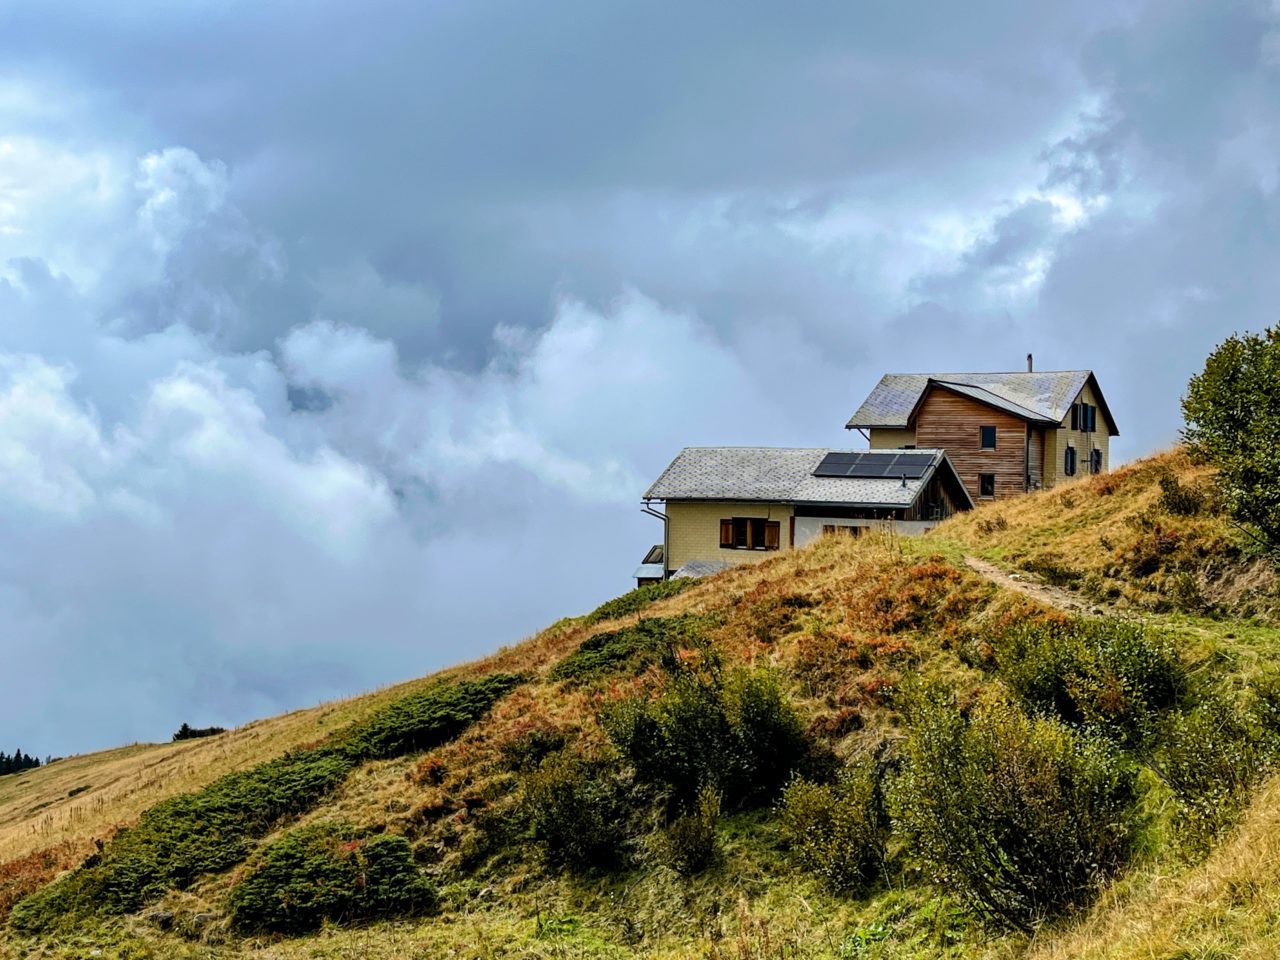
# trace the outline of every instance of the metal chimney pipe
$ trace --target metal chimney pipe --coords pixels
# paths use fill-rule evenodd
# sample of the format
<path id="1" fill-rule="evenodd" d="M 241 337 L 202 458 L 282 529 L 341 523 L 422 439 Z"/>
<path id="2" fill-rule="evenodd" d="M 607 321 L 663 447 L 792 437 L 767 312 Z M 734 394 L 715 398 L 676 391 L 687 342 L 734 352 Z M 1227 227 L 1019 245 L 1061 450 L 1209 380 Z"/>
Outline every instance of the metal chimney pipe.
<path id="1" fill-rule="evenodd" d="M 1028 352 L 1027 357 L 1027 372 L 1030 373 L 1034 371 L 1033 364 L 1033 354 Z"/>

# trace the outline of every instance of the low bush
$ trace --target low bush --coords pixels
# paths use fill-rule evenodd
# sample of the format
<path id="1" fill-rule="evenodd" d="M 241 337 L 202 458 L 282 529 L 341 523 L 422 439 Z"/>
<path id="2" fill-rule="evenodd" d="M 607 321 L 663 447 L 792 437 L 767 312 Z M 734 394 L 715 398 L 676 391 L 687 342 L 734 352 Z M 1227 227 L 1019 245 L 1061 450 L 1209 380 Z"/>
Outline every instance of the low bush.
<path id="1" fill-rule="evenodd" d="M 635 625 L 594 635 L 553 667 L 549 675 L 552 680 L 587 681 L 611 674 L 627 672 L 637 673 L 645 666 L 657 660 L 664 652 L 701 644 L 705 619 L 695 616 L 640 619 Z"/>
<path id="2" fill-rule="evenodd" d="M 96 859 L 19 903 L 9 922 L 20 932 L 33 933 L 72 923 L 78 918 L 94 914 L 131 913 L 171 889 L 185 889 L 202 876 L 225 870 L 247 858 L 257 840 L 288 821 L 309 811 L 343 782 L 352 769 L 367 760 L 429 749 L 457 736 L 520 680 L 514 675 L 495 675 L 472 681 L 439 681 L 421 692 L 398 699 L 366 719 L 337 732 L 312 749 L 294 751 L 250 769 L 221 777 L 198 791 L 169 798 L 144 812 L 135 826 L 118 832 Z"/>
<path id="3" fill-rule="evenodd" d="M 712 787 L 704 787 L 693 810 L 676 818 L 661 834 L 660 845 L 663 861 L 676 872 L 684 876 L 692 876 L 704 870 L 714 862 L 717 852 L 716 829 L 721 809 L 720 795 Z"/>
<path id="4" fill-rule="evenodd" d="M 628 786 L 617 764 L 608 758 L 586 757 L 564 752 L 548 758 L 526 781 L 523 807 L 534 841 L 539 844 L 548 863 L 553 867 L 575 869 L 609 869 L 625 862 L 631 810 L 628 800 Z"/>
<path id="5" fill-rule="evenodd" d="M 642 586 L 602 604 L 584 618 L 587 624 L 594 624 L 605 620 L 618 618 L 639 612 L 657 601 L 675 596 L 700 582 L 699 578 L 684 577 L 677 579 L 670 579 Z"/>
<path id="6" fill-rule="evenodd" d="M 1277 750 L 1276 706 L 1275 689 L 1269 685 L 1243 705 L 1222 694 L 1209 695 L 1190 710 L 1170 716 L 1162 732 L 1161 741 L 1151 758 L 1151 766 L 1172 790 L 1177 804 L 1176 829 L 1183 847 L 1194 856 L 1206 852 L 1215 840 L 1236 822 L 1254 786 L 1275 765 Z"/>
<path id="7" fill-rule="evenodd" d="M 58 844 L 0 864 L 0 925 L 4 922 L 15 904 L 45 885 L 59 873 L 78 861 L 76 845 L 67 840 Z"/>
<path id="8" fill-rule="evenodd" d="M 997 670 L 1025 709 L 1057 718 L 1075 727 L 1089 726 L 1099 733 L 1126 745 L 1140 744 L 1149 737 L 1161 714 L 1184 700 L 1189 686 L 1186 668 L 1168 641 L 1133 623 L 1111 619 L 1072 622 L 1064 626 L 1027 625 L 1007 632 L 990 643 Z"/>
<path id="9" fill-rule="evenodd" d="M 802 722 L 774 673 L 766 670 L 723 670 L 713 657 L 706 657 L 700 662 L 673 664 L 666 686 L 655 699 L 637 698 L 616 702 L 601 715 L 605 730 L 635 770 L 638 781 L 665 790 L 675 806 L 690 810 L 704 787 L 714 787 L 729 806 L 746 806 L 772 800 L 792 774 L 815 755 Z"/>
<path id="10" fill-rule="evenodd" d="M 1204 492 L 1194 487 L 1183 485 L 1172 471 L 1165 471 L 1160 475 L 1158 480 L 1161 492 L 1158 499 L 1158 503 L 1161 509 L 1176 516 L 1195 516 L 1204 509 L 1206 497 Z"/>
<path id="11" fill-rule="evenodd" d="M 438 681 L 420 692 L 399 698 L 368 718 L 335 735 L 336 743 L 357 760 L 384 759 L 430 749 L 456 737 L 523 680 L 520 676 L 512 674 L 495 674 L 474 680 L 462 681 Z"/>
<path id="12" fill-rule="evenodd" d="M 268 846 L 232 891 L 229 901 L 231 923 L 238 932 L 298 934 L 316 930 L 325 920 L 339 922 L 420 915 L 435 907 L 435 889 L 414 864 L 411 847 L 404 838 L 390 835 L 365 836 L 346 823 L 322 822 L 291 831 Z"/>
<path id="13" fill-rule="evenodd" d="M 866 760 L 843 770 L 834 784 L 820 784 L 801 779 L 793 780 L 784 791 L 779 812 L 782 835 L 794 859 L 805 869 L 821 878 L 826 885 L 838 892 L 855 892 L 875 881 L 883 868 L 889 823 L 884 807 L 876 761 Z"/>
<path id="14" fill-rule="evenodd" d="M 1085 904 L 1095 896 L 1101 882 L 1114 875 L 1128 859 L 1134 830 L 1135 773 L 1105 741 L 1078 734 L 1054 719 L 1030 718 L 1006 701 L 981 701 L 967 718 L 946 698 L 927 692 L 913 697 L 907 711 L 910 732 L 904 744 L 902 769 L 890 788 L 892 816 L 912 851 L 937 885 L 960 896 L 969 907 L 992 923 L 1030 929 L 1041 919 Z"/>

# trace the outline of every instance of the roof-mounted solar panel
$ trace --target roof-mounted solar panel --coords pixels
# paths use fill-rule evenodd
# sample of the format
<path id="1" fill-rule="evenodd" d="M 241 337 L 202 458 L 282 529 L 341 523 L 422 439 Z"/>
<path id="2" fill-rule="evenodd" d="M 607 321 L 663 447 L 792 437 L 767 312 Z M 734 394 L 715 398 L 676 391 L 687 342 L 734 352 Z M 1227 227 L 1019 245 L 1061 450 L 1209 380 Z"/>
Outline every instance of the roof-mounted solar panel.
<path id="1" fill-rule="evenodd" d="M 908 479 L 921 479 L 927 474 L 934 459 L 934 454 L 886 452 L 840 452 L 827 454 L 815 469 L 813 475 L 817 477 L 865 479 L 898 479 L 904 477 Z"/>

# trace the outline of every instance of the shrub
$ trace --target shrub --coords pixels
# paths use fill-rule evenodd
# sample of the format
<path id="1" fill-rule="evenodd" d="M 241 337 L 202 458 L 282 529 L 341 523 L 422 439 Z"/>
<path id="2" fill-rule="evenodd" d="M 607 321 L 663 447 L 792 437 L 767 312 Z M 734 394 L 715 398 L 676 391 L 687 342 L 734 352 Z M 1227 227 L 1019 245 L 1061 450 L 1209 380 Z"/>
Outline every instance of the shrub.
<path id="1" fill-rule="evenodd" d="M 853 892 L 863 888 L 878 878 L 883 865 L 889 825 L 882 798 L 877 765 L 874 761 L 865 761 L 843 770 L 834 784 L 819 784 L 801 779 L 793 780 L 784 791 L 780 809 L 780 823 L 783 836 L 794 858 L 802 867 L 818 876 L 831 888 L 839 892 Z"/>
<path id="2" fill-rule="evenodd" d="M 459 735 L 523 680 L 520 676 L 511 674 L 495 674 L 474 680 L 438 681 L 420 692 L 401 697 L 362 721 L 334 735 L 343 750 L 359 761 L 388 758 L 431 749 Z"/>
<path id="3" fill-rule="evenodd" d="M 663 618 L 646 618 L 629 627 L 597 634 L 584 641 L 580 646 L 553 667 L 549 675 L 552 680 L 586 681 L 610 674 L 628 671 L 636 674 L 646 665 L 655 661 L 665 651 L 700 644 L 704 619 L 693 615 Z"/>
<path id="4" fill-rule="evenodd" d="M 1159 477 L 1158 481 L 1161 491 L 1158 501 L 1160 508 L 1166 512 L 1178 516 L 1193 516 L 1199 514 L 1204 507 L 1206 499 L 1203 492 L 1193 487 L 1182 485 L 1173 471 L 1164 471 Z"/>
<path id="5" fill-rule="evenodd" d="M 553 866 L 575 869 L 609 869 L 624 861 L 630 811 L 626 785 L 616 764 L 607 758 L 585 757 L 565 752 L 550 757 L 529 777 L 525 787 L 523 806 L 533 838 L 541 847 L 548 863 Z"/>
<path id="6" fill-rule="evenodd" d="M 456 736 L 520 680 L 512 675 L 495 675 L 472 681 L 439 681 L 421 692 L 398 699 L 366 719 L 337 732 L 312 749 L 294 751 L 250 769 L 226 775 L 195 792 L 171 797 L 144 812 L 135 826 L 118 832 L 94 863 L 84 866 L 19 903 L 10 922 L 20 932 L 37 933 L 94 914 L 131 913 L 171 889 L 184 889 L 204 875 L 223 871 L 246 859 L 257 839 L 312 808 L 344 781 L 349 772 L 365 760 L 432 748 Z"/>
<path id="7" fill-rule="evenodd" d="M 226 732 L 224 727 L 212 726 L 204 728 L 195 728 L 184 722 L 171 738 L 173 742 L 210 737 Z"/>
<path id="8" fill-rule="evenodd" d="M 692 812 L 677 817 L 664 831 L 661 838 L 661 849 L 665 863 L 683 876 L 692 876 L 707 868 L 715 859 L 717 851 L 716 840 L 716 828 L 721 808 L 721 801 L 718 793 L 710 787 L 704 787 Z"/>
<path id="9" fill-rule="evenodd" d="M 712 657 L 700 664 L 674 664 L 666 687 L 656 699 L 624 699 L 607 709 L 601 717 L 605 730 L 634 768 L 639 781 L 665 790 L 675 806 L 690 809 L 704 787 L 714 787 L 729 805 L 742 806 L 771 800 L 795 770 L 814 755 L 802 723 L 773 672 L 738 670 L 726 673 Z"/>
<path id="10" fill-rule="evenodd" d="M 0 864 L 0 925 L 5 920 L 16 903 L 47 884 L 60 872 L 77 861 L 77 846 L 69 841 L 63 841 L 58 844 Z"/>
<path id="11" fill-rule="evenodd" d="M 1040 919 L 1088 903 L 1102 881 L 1116 873 L 1128 858 L 1133 830 L 1134 773 L 1104 741 L 1078 735 L 1056 720 L 1028 717 L 1007 702 L 979 702 L 969 719 L 937 694 L 925 693 L 914 698 L 908 709 L 910 733 L 905 743 L 903 769 L 892 785 L 891 804 L 894 819 L 931 878 L 989 921 L 1029 929 Z"/>
<path id="12" fill-rule="evenodd" d="M 244 878 L 233 888 L 229 901 L 231 923 L 239 932 L 297 934 L 312 931 L 325 921 L 348 922 L 356 920 L 420 915 L 435 907 L 435 890 L 414 864 L 410 845 L 403 837 L 384 835 L 366 837 L 346 823 L 322 822 L 291 831 L 267 847 Z"/>
<path id="13" fill-rule="evenodd" d="M 1031 711 L 1054 716 L 1074 726 L 1090 726 L 1103 735 L 1125 744 L 1138 744 L 1148 738 L 1161 713 L 1185 699 L 1188 683 L 1186 669 L 1167 639 L 1154 635 L 1137 624 L 1110 619 L 1073 622 L 1065 626 L 1031 625 L 1009 631 L 992 643 L 996 667 L 1018 700 Z"/>
<path id="14" fill-rule="evenodd" d="M 641 611 L 656 601 L 675 596 L 700 582 L 699 578 L 683 577 L 678 579 L 670 579 L 642 586 L 611 600 L 605 602 L 585 617 L 586 624 L 594 624 L 604 620 L 620 618 Z"/>
<path id="15" fill-rule="evenodd" d="M 1177 803 L 1176 823 L 1179 839 L 1190 853 L 1203 853 L 1237 819 L 1252 789 L 1273 765 L 1276 755 L 1273 688 L 1269 687 L 1243 708 L 1220 693 L 1207 697 L 1188 711 L 1170 716 L 1151 761 L 1152 767 L 1171 789 Z"/>
<path id="16" fill-rule="evenodd" d="M 1217 483 L 1227 508 L 1236 519 L 1250 528 L 1272 551 L 1280 547 L 1280 325 L 1256 334 L 1234 335 L 1222 342 L 1207 359 L 1203 372 L 1191 378 L 1182 406 L 1186 422 L 1183 436 L 1194 454 L 1218 467 Z"/>

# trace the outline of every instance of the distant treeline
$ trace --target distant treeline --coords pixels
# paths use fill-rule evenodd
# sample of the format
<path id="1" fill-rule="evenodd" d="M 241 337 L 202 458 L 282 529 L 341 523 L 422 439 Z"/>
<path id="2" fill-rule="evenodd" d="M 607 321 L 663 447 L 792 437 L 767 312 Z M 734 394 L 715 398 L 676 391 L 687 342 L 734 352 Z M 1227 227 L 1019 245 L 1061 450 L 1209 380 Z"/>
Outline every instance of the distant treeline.
<path id="1" fill-rule="evenodd" d="M 0 751 L 0 776 L 38 767 L 42 764 L 39 758 L 27 755 L 20 750 L 15 750 L 11 756 Z"/>
<path id="2" fill-rule="evenodd" d="M 173 735 L 172 740 L 176 742 L 184 740 L 208 737 L 217 735 L 225 732 L 225 728 L 214 726 L 203 728 L 195 728 L 184 722 L 181 726 Z"/>

